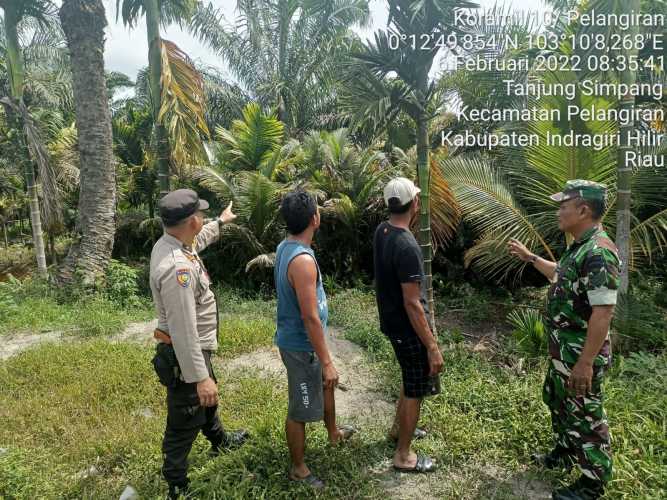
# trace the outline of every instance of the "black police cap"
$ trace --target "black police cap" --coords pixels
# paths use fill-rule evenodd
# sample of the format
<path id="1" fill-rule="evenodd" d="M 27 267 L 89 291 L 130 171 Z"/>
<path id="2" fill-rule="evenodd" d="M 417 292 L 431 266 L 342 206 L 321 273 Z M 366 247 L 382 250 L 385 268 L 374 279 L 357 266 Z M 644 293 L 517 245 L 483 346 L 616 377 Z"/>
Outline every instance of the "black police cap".
<path id="1" fill-rule="evenodd" d="M 206 200 L 201 200 L 196 192 L 190 189 L 179 189 L 168 193 L 159 201 L 158 205 L 161 218 L 166 225 L 173 225 L 187 218 L 199 210 L 208 210 L 209 204 Z"/>

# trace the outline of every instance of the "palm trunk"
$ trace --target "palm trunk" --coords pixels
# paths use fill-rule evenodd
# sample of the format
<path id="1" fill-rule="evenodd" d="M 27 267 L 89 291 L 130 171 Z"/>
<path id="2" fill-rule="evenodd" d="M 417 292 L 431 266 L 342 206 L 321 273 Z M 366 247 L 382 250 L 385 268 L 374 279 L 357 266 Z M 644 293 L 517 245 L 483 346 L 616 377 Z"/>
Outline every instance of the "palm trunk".
<path id="1" fill-rule="evenodd" d="M 71 63 L 80 163 L 80 190 L 77 222 L 74 241 L 59 275 L 61 283 L 71 282 L 75 276 L 86 285 L 94 283 L 95 278 L 104 271 L 110 259 L 114 241 L 116 194 L 115 167 L 113 160 L 112 130 L 103 59 L 106 19 L 102 0 L 65 0 L 60 10 L 60 19 L 67 39 Z"/>
<path id="2" fill-rule="evenodd" d="M 289 21 L 288 19 L 287 26 L 282 22 L 284 18 L 281 16 L 278 21 L 279 25 L 278 65 L 279 79 L 280 83 L 285 83 L 285 57 L 288 37 Z M 287 122 L 287 104 L 285 97 L 285 89 L 281 86 L 278 95 L 277 109 L 278 111 L 278 119 L 285 124 L 285 134 L 288 134 L 291 129 L 293 124 Z"/>
<path id="3" fill-rule="evenodd" d="M 154 140 L 157 156 L 157 163 L 160 192 L 160 199 L 170 191 L 170 147 L 166 127 L 158 121 L 159 114 L 161 107 L 161 80 L 162 70 L 161 41 L 159 28 L 160 14 L 158 0 L 145 0 L 147 32 L 149 51 L 149 81 L 152 98 L 154 129 Z"/>
<path id="4" fill-rule="evenodd" d="M 631 150 L 629 143 L 630 134 L 634 128 L 634 122 L 629 122 L 625 125 L 620 126 L 620 142 L 617 175 L 617 216 L 616 241 L 622 266 L 621 271 L 619 291 L 622 297 L 627 293 L 629 284 L 630 244 L 631 218 L 631 189 L 632 169 L 628 163 L 626 153 Z M 620 82 L 629 86 L 636 82 L 636 73 L 628 69 L 620 74 Z M 626 94 L 621 99 L 619 105 L 622 111 L 634 109 L 635 99 L 632 95 Z M 640 0 L 630 0 L 625 6 L 624 12 L 631 13 L 640 13 Z M 638 33 L 638 27 L 629 27 L 628 38 L 633 39 Z M 636 56 L 636 49 L 628 52 L 627 56 Z"/>
<path id="5" fill-rule="evenodd" d="M 429 157 L 428 125 L 425 113 L 428 75 L 425 71 L 420 77 L 418 93 L 420 101 L 420 112 L 416 120 L 417 130 L 417 160 L 418 182 L 421 190 L 420 197 L 420 223 L 419 240 L 422 251 L 427 294 L 431 326 L 436 335 L 434 298 L 432 282 L 432 251 L 430 218 L 430 180 Z"/>
<path id="6" fill-rule="evenodd" d="M 22 151 L 26 153 L 24 170 L 26 181 L 26 189 L 28 194 L 30 209 L 30 218 L 32 229 L 34 249 L 36 255 L 38 276 L 44 278 L 48 275 L 47 271 L 44 241 L 39 204 L 38 191 L 35 181 L 34 167 L 28 153 L 24 138 L 23 128 L 17 112 L 16 117 L 17 127 L 20 131 L 19 143 Z M 20 20 L 16 12 L 12 8 L 5 9 L 4 24 L 6 39 L 6 48 L 11 97 L 16 103 L 21 103 L 23 98 L 24 74 L 23 58 L 19 45 L 17 27 Z"/>
<path id="7" fill-rule="evenodd" d="M 51 263 L 52 265 L 56 265 L 58 264 L 55 244 L 55 238 L 53 234 L 49 234 L 48 236 L 49 246 L 49 251 L 51 259 Z"/>

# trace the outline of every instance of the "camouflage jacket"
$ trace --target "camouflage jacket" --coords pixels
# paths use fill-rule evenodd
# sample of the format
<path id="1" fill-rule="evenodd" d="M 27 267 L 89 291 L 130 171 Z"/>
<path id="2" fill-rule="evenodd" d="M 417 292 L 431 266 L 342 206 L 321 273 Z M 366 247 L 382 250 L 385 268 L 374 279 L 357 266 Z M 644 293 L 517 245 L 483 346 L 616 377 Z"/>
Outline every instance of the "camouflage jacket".
<path id="1" fill-rule="evenodd" d="M 550 357 L 572 365 L 577 362 L 586 338 L 588 322 L 592 313 L 592 306 L 616 304 L 620 264 L 616 247 L 605 231 L 598 226 L 590 229 L 568 247 L 558 263 L 555 273 L 555 280 L 548 291 L 546 311 L 546 321 L 550 331 L 549 342 Z M 608 335 L 599 353 L 594 360 L 594 366 L 609 365 L 611 351 Z"/>

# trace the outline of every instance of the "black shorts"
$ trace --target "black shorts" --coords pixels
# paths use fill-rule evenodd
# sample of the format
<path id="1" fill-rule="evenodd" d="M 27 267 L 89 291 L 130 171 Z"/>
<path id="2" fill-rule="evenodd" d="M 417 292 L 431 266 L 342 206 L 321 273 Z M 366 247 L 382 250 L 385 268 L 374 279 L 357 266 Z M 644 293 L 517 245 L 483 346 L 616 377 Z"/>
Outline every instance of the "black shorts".
<path id="1" fill-rule="evenodd" d="M 440 384 L 439 375 L 429 376 L 430 370 L 427 349 L 417 335 L 412 336 L 397 338 L 389 338 L 402 371 L 402 378 L 405 398 L 419 399 L 440 393 Z"/>

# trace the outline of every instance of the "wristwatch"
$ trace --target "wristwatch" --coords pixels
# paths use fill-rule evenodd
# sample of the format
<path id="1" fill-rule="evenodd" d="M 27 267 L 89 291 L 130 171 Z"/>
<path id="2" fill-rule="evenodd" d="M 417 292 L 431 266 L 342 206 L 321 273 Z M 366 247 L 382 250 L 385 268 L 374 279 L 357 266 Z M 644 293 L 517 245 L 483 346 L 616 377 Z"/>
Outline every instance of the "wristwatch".
<path id="1" fill-rule="evenodd" d="M 537 261 L 538 257 L 538 256 L 534 254 L 527 260 L 533 264 Z"/>

